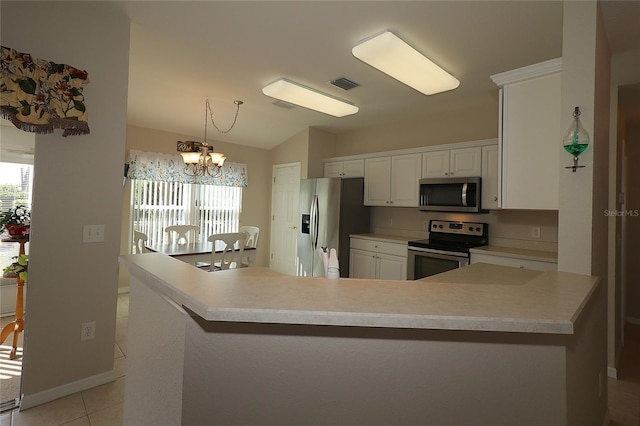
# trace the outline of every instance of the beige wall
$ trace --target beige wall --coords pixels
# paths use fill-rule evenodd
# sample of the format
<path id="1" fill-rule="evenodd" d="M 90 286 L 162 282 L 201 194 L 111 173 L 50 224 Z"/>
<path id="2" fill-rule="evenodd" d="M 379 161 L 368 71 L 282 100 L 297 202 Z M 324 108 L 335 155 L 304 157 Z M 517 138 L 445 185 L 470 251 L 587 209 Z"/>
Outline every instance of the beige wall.
<path id="1" fill-rule="evenodd" d="M 341 133 L 336 136 L 335 156 L 344 156 L 443 144 L 496 138 L 498 134 L 498 87 L 491 95 L 490 102 L 480 105 L 471 105 L 452 111 L 438 111 L 430 115 L 407 118 L 401 121 L 393 122 L 382 122 L 377 126 Z"/>
<path id="2" fill-rule="evenodd" d="M 258 254 L 256 260 L 256 266 L 268 266 L 269 229 L 271 178 L 271 167 L 268 161 L 269 152 L 261 149 L 223 142 L 209 141 L 217 150 L 225 154 L 228 162 L 247 163 L 249 183 L 247 188 L 243 189 L 242 210 L 240 218 L 240 226 L 246 225 L 257 226 L 261 229 Z M 127 126 L 126 149 L 176 154 L 176 141 L 181 140 L 192 140 L 197 137 L 132 126 Z M 130 245 L 130 183 L 128 180 L 122 198 L 122 213 L 123 217 L 121 235 L 121 253 L 128 254 Z M 126 271 L 121 271 L 119 287 L 127 287 L 128 283 Z"/>
<path id="3" fill-rule="evenodd" d="M 26 322 L 24 367 L 22 377 L 23 407 L 28 407 L 113 380 L 118 258 L 120 238 L 122 183 L 126 120 L 129 48 L 129 21 L 105 3 L 83 2 L 3 2 L 1 6 L 1 44 L 36 57 L 72 65 L 88 71 L 91 82 L 84 89 L 91 131 L 90 135 L 63 138 L 60 131 L 35 137 L 34 191 Z M 83 224 L 105 224 L 105 241 L 100 243 L 82 243 Z M 81 323 L 96 320 L 95 340 L 80 342 Z"/>
<path id="4" fill-rule="evenodd" d="M 271 150 L 270 154 L 271 165 L 284 164 L 298 162 L 302 163 L 301 164 L 300 172 L 302 180 L 303 179 L 308 177 L 308 155 L 309 135 L 310 129 L 308 128 L 302 130 L 290 138 Z"/>

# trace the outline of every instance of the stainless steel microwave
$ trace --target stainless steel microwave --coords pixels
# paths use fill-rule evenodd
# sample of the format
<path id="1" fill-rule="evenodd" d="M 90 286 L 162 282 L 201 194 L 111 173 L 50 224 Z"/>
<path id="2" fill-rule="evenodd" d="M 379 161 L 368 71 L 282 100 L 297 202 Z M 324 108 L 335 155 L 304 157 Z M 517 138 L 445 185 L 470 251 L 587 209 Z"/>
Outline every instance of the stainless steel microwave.
<path id="1" fill-rule="evenodd" d="M 427 178 L 419 180 L 419 209 L 426 211 L 456 212 L 481 213 L 481 177 L 455 177 L 453 178 Z"/>

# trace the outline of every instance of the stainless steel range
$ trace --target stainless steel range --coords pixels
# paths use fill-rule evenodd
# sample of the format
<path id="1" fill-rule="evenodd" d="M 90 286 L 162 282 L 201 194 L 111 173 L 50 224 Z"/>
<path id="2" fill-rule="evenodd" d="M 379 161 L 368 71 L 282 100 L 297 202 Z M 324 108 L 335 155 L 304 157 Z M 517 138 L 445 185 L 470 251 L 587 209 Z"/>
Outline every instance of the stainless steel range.
<path id="1" fill-rule="evenodd" d="M 429 238 L 425 240 L 408 241 L 408 249 L 407 278 L 413 280 L 418 279 L 455 269 L 469 264 L 469 252 L 470 248 L 481 246 L 488 244 L 488 224 L 483 223 L 435 220 L 430 220 L 429 227 Z"/>

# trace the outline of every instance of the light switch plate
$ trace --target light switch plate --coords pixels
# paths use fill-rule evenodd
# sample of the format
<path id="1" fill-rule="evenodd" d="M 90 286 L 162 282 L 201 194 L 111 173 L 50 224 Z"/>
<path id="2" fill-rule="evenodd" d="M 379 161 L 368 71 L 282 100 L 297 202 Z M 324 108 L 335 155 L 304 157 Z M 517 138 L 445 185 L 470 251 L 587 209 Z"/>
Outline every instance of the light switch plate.
<path id="1" fill-rule="evenodd" d="M 83 230 L 83 242 L 87 243 L 98 242 L 103 242 L 104 240 L 105 225 L 84 225 Z"/>

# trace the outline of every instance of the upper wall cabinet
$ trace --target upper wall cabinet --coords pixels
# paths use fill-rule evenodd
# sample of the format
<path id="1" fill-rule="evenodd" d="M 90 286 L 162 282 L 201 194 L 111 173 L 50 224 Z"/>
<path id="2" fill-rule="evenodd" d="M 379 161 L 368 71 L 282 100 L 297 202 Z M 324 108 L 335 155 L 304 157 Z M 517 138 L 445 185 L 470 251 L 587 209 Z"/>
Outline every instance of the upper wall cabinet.
<path id="1" fill-rule="evenodd" d="M 473 147 L 469 148 L 464 148 L 438 151 L 426 152 L 422 154 L 422 178 L 428 178 L 455 177 L 461 177 L 480 176 L 482 171 L 481 160 L 482 160 L 481 147 Z"/>
<path id="2" fill-rule="evenodd" d="M 353 160 L 324 162 L 324 177 L 340 177 L 344 178 L 351 177 L 364 177 L 364 159 L 357 159 Z"/>
<path id="3" fill-rule="evenodd" d="M 482 146 L 482 174 L 481 172 L 482 184 L 481 205 L 484 210 L 493 210 L 498 209 L 499 205 L 499 177 L 498 179 L 499 165 L 498 149 L 497 145 Z"/>
<path id="4" fill-rule="evenodd" d="M 501 159 L 499 172 L 500 196 L 500 207 L 504 209 L 558 209 L 559 179 L 559 159 L 562 134 L 560 125 L 561 83 L 562 58 L 552 60 L 492 76 L 492 80 L 500 87 L 500 103 L 498 148 Z"/>
<path id="5" fill-rule="evenodd" d="M 417 153 L 365 159 L 365 173 L 364 186 L 365 190 L 364 205 L 375 206 L 418 207 L 418 187 L 421 174 L 421 154 Z"/>

